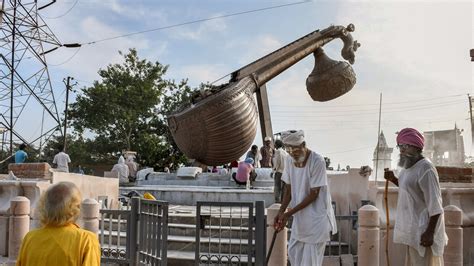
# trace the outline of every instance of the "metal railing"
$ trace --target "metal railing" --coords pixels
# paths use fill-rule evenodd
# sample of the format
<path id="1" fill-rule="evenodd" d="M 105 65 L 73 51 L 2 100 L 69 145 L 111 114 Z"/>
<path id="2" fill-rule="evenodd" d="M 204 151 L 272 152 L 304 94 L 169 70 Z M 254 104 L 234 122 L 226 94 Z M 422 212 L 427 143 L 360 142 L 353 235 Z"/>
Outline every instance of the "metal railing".
<path id="1" fill-rule="evenodd" d="M 131 216 L 135 213 L 129 210 L 114 210 L 100 209 L 101 216 L 100 223 L 100 233 L 101 259 L 103 263 L 131 264 L 134 259 L 134 255 L 131 249 L 134 237 L 130 236 L 133 234 L 132 221 L 137 219 Z"/>
<path id="2" fill-rule="evenodd" d="M 169 210 L 168 202 L 153 200 L 144 200 L 140 200 L 140 206 L 139 237 L 138 254 L 139 264 L 150 265 L 167 265 L 167 252 L 168 230 L 168 208 Z"/>
<path id="3" fill-rule="evenodd" d="M 168 202 L 152 200 L 146 200 L 135 197 L 131 199 L 127 210 L 115 210 L 101 209 L 100 228 L 99 236 L 101 248 L 101 262 L 129 265 L 167 265 L 167 244 L 168 222 Z"/>
<path id="4" fill-rule="evenodd" d="M 327 253 L 330 257 L 332 255 L 351 254 L 357 257 L 357 251 L 352 248 L 352 244 L 353 239 L 352 235 L 354 230 L 357 230 L 356 226 L 357 226 L 358 217 L 356 213 L 351 215 L 335 215 L 338 233 L 336 235 L 336 239 L 332 238 L 331 239 L 328 244 Z M 334 251 L 333 244 L 335 241 L 336 243 L 337 247 Z M 348 230 L 344 232 L 340 229 L 345 227 Z M 342 238 L 343 232 L 346 236 L 345 239 Z M 355 239 L 355 243 L 357 243 L 357 239 Z"/>
<path id="5" fill-rule="evenodd" d="M 265 261 L 266 243 L 266 231 L 265 210 L 263 201 L 258 201 L 254 203 L 252 202 L 197 202 L 196 217 L 196 236 L 195 265 L 264 265 Z"/>

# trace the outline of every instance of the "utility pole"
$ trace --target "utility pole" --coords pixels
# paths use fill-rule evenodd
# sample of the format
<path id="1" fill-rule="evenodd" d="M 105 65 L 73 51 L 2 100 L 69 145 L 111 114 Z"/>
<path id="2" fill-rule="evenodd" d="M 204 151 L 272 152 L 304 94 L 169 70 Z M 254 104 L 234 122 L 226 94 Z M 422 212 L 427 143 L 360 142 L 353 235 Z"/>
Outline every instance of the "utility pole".
<path id="1" fill-rule="evenodd" d="M 470 119 L 471 125 L 471 129 L 472 147 L 474 144 L 474 127 L 473 112 L 473 108 L 472 104 L 473 100 L 471 96 L 468 93 L 469 107 Z"/>
<path id="2" fill-rule="evenodd" d="M 64 138 L 63 147 L 63 151 L 66 152 L 67 142 L 67 130 L 68 112 L 68 107 L 69 91 L 73 88 L 71 87 L 77 84 L 70 85 L 70 81 L 74 79 L 73 77 L 68 76 L 66 82 L 65 81 L 66 89 L 66 97 L 65 106 L 64 125 L 63 134 Z"/>

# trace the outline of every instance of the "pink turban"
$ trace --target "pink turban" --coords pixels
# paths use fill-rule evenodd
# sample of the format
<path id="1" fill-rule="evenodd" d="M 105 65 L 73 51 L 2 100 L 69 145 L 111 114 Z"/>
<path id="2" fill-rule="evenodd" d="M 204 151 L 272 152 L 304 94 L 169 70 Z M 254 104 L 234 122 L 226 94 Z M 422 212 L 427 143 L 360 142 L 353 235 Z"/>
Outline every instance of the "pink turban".
<path id="1" fill-rule="evenodd" d="M 410 128 L 403 128 L 398 134 L 396 140 L 398 145 L 399 144 L 407 144 L 423 149 L 424 145 L 424 138 L 422 134 L 418 131 L 416 129 Z"/>

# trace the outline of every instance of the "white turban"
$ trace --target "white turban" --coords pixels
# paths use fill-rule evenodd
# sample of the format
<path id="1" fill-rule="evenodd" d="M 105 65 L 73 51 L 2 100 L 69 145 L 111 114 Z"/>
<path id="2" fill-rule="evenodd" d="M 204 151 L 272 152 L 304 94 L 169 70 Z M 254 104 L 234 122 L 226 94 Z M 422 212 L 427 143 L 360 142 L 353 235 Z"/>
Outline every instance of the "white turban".
<path id="1" fill-rule="evenodd" d="M 290 131 L 286 131 L 281 133 L 282 140 L 285 145 L 295 146 L 299 146 L 300 145 L 305 141 L 304 138 L 304 131 L 302 130 L 294 131 L 296 130 L 292 130 Z"/>

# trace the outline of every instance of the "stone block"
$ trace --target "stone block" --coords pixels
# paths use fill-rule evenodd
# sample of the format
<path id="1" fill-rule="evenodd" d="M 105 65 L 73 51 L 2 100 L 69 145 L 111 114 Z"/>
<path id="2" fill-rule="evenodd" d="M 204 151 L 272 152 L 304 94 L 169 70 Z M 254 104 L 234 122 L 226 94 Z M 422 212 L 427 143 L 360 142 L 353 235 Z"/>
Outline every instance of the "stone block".
<path id="1" fill-rule="evenodd" d="M 36 220 L 40 219 L 36 211 L 36 207 L 42 194 L 51 184 L 49 181 L 45 180 L 38 181 L 28 180 L 21 180 L 20 183 L 23 190 L 23 196 L 24 196 L 30 200 L 30 209 L 31 209 L 30 213 L 31 217 L 35 220 Z"/>
<path id="2" fill-rule="evenodd" d="M 352 254 L 341 254 L 340 258 L 341 260 L 341 264 L 339 265 L 344 266 L 353 266 L 354 264 L 354 258 Z"/>
<path id="3" fill-rule="evenodd" d="M 12 171 L 15 175 L 16 177 L 21 178 L 34 178 L 47 179 L 51 179 L 51 171 L 50 173 L 51 166 L 47 163 L 24 163 L 18 164 L 12 163 L 8 165 L 8 171 Z"/>
<path id="4" fill-rule="evenodd" d="M 89 198 L 98 200 L 100 196 L 108 196 L 108 204 L 107 208 L 118 208 L 119 204 L 118 203 L 119 180 L 115 178 L 109 178 L 94 176 L 71 173 L 58 172 L 54 172 L 52 178 L 52 183 L 55 184 L 61 182 L 72 182 L 78 187 L 81 192 L 83 199 Z"/>
<path id="5" fill-rule="evenodd" d="M 111 178 L 116 178 L 118 179 L 119 177 L 119 173 L 115 171 L 111 172 L 113 171 L 104 171 L 104 177 Z"/>
<path id="6" fill-rule="evenodd" d="M 20 181 L 8 180 L 3 180 L 1 181 L 0 182 L 0 214 L 9 215 L 10 205 L 10 200 L 15 197 L 23 195 L 23 193 L 22 189 L 20 185 Z"/>
<path id="7" fill-rule="evenodd" d="M 8 233 L 9 221 L 9 217 L 7 216 L 0 216 L 0 256 L 7 257 L 8 255 Z"/>
<path id="8" fill-rule="evenodd" d="M 22 216 L 29 215 L 30 213 L 30 202 L 28 198 L 22 196 L 18 196 L 10 200 L 11 207 L 10 208 L 10 214 L 13 215 L 18 216 Z"/>
<path id="9" fill-rule="evenodd" d="M 339 266 L 341 265 L 340 258 L 339 256 L 325 256 L 323 260 L 322 266 Z"/>
<path id="10" fill-rule="evenodd" d="M 198 167 L 182 167 L 177 170 L 177 177 L 192 178 L 196 178 L 198 174 L 202 173 L 202 168 Z"/>
<path id="11" fill-rule="evenodd" d="M 440 180 L 440 182 L 463 183 L 472 183 L 473 177 L 474 177 L 472 168 L 447 167 L 441 166 L 437 166 L 439 167 L 436 167 Z"/>
<path id="12" fill-rule="evenodd" d="M 8 257 L 12 261 L 16 260 L 23 238 L 29 230 L 30 219 L 29 215 L 30 209 L 30 202 L 27 198 L 22 196 L 18 196 L 11 200 L 11 207 L 10 209 L 11 215 L 9 218 Z"/>

